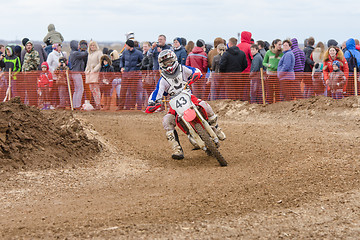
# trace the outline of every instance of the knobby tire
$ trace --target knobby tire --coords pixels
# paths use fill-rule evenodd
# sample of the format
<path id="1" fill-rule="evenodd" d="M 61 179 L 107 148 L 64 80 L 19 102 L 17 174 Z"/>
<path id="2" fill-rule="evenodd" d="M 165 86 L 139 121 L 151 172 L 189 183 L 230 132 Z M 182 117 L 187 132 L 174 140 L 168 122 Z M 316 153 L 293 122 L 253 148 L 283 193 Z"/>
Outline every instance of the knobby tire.
<path id="1" fill-rule="evenodd" d="M 227 166 L 227 163 L 223 156 L 221 154 L 213 141 L 210 136 L 200 123 L 196 123 L 198 124 L 195 124 L 195 128 L 200 137 L 204 142 L 207 148 L 218 161 L 221 167 L 222 166 Z"/>

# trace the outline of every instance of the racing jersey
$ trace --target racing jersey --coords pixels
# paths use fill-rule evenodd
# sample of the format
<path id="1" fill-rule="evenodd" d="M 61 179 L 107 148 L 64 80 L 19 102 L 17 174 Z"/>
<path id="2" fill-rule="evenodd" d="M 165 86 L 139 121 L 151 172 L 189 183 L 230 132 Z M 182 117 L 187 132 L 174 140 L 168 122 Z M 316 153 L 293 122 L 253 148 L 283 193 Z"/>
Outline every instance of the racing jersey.
<path id="1" fill-rule="evenodd" d="M 202 73 L 199 69 L 184 65 L 180 65 L 177 69 L 174 74 L 167 74 L 166 72 L 162 71 L 161 76 L 157 84 L 155 89 L 150 96 L 148 101 L 149 103 L 154 102 L 161 99 L 164 96 L 168 96 L 172 97 L 177 95 L 184 90 L 185 84 L 190 80 L 191 76 L 195 73 Z M 187 91 L 191 92 L 191 91 L 188 87 Z"/>

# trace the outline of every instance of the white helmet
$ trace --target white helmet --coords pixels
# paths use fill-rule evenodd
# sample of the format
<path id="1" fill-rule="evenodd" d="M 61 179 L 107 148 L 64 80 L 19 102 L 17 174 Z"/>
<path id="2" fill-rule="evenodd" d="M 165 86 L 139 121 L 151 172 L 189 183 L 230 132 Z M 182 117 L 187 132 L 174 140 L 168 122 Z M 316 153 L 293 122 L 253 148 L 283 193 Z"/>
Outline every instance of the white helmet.
<path id="1" fill-rule="evenodd" d="M 176 54 L 171 50 L 168 49 L 166 50 L 161 51 L 158 57 L 158 60 L 160 68 L 164 71 L 169 74 L 174 74 L 179 64 L 177 58 Z"/>

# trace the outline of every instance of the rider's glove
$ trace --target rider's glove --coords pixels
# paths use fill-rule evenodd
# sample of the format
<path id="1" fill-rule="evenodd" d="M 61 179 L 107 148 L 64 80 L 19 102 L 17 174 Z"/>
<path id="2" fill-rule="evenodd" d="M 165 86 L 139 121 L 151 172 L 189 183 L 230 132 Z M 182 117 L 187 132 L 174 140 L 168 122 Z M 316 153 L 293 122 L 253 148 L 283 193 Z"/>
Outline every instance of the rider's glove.
<path id="1" fill-rule="evenodd" d="M 191 85 L 192 84 L 202 77 L 202 76 L 201 72 L 196 72 L 192 74 L 189 78 L 188 85 Z"/>
<path id="2" fill-rule="evenodd" d="M 149 102 L 148 106 L 145 111 L 145 113 L 152 113 L 156 111 L 161 105 L 160 103 L 153 102 Z"/>

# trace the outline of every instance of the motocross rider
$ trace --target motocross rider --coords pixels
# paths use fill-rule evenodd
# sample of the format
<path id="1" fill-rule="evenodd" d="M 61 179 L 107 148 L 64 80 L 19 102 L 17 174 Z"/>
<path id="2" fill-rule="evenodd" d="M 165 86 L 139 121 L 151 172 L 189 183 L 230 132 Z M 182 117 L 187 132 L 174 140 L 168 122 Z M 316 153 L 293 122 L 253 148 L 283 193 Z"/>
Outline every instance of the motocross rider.
<path id="1" fill-rule="evenodd" d="M 187 82 L 190 85 L 202 77 L 202 73 L 199 69 L 179 64 L 175 53 L 171 50 L 162 50 L 159 55 L 158 60 L 161 71 L 161 76 L 156 86 L 156 88 L 149 97 L 146 113 L 151 113 L 155 111 L 159 108 L 163 95 L 172 97 L 175 96 L 185 89 L 184 88 Z M 183 159 L 184 155 L 183 150 L 180 144 L 177 132 L 175 129 L 176 123 L 175 118 L 176 112 L 171 107 L 163 119 L 163 126 L 166 131 L 166 136 L 171 145 L 173 150 L 172 157 L 174 159 Z M 191 101 L 200 105 L 204 108 L 208 116 L 208 121 L 220 140 L 225 140 L 226 136 L 218 125 L 217 122 L 217 116 L 208 103 L 192 95 L 191 96 Z M 196 143 L 190 135 L 188 135 L 190 142 L 194 145 L 195 149 L 199 148 Z M 187 87 L 187 91 L 191 92 L 191 90 Z"/>

